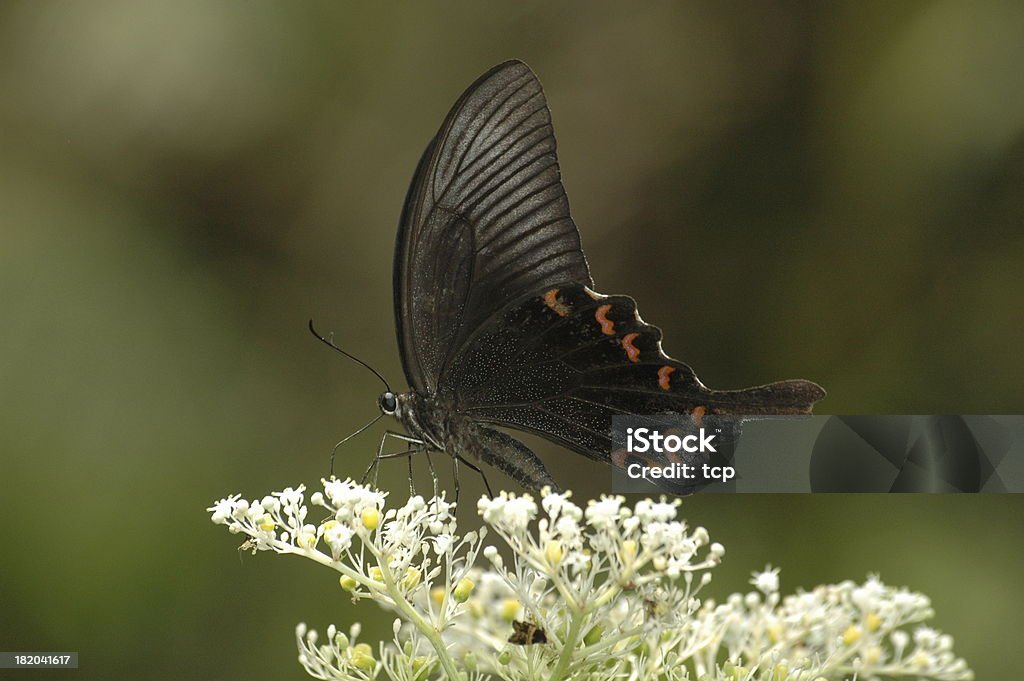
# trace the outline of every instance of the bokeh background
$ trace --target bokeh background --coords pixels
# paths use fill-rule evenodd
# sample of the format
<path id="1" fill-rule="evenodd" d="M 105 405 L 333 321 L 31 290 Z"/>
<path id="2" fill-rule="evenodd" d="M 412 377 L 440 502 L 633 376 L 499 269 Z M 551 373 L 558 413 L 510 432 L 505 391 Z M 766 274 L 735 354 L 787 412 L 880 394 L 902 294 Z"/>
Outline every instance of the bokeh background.
<path id="1" fill-rule="evenodd" d="M 390 621 L 367 603 L 352 607 L 329 573 L 303 561 L 236 554 L 237 540 L 209 523 L 204 507 L 232 491 L 254 496 L 324 476 L 331 445 L 375 414 L 379 385 L 371 375 L 315 342 L 304 328 L 309 317 L 404 388 L 391 319 L 391 257 L 401 201 L 419 154 L 462 89 L 490 66 L 513 56 L 529 62 L 545 84 L 554 119 L 564 179 L 599 291 L 631 293 L 647 320 L 664 327 L 667 351 L 693 365 L 706 384 L 725 389 L 798 376 L 817 380 L 831 393 L 818 413 L 1021 413 L 1024 184 L 1024 7 L 1018 3 L 903 2 L 463 3 L 97 2 L 11 2 L 0 5 L 0 491 L 4 520 L 0 551 L 0 650 L 80 650 L 82 669 L 32 678 L 131 679 L 305 678 L 295 661 L 292 627 L 364 620 L 368 636 L 389 635 Z M 1016 496 L 700 496 L 684 501 L 684 514 L 728 547 L 710 594 L 743 590 L 750 570 L 778 564 L 786 590 L 875 573 L 933 596 L 939 627 L 951 633 L 981 679 L 1019 677 L 1023 502 Z M 540 447 L 558 478 L 584 498 L 606 482 L 606 470 L 555 448 Z M 358 475 L 378 441 L 369 433 L 340 452 L 339 472 Z M 406 467 L 395 463 L 382 471 L 382 484 L 404 499 Z M 462 493 L 472 500 L 482 487 L 464 475 Z"/>

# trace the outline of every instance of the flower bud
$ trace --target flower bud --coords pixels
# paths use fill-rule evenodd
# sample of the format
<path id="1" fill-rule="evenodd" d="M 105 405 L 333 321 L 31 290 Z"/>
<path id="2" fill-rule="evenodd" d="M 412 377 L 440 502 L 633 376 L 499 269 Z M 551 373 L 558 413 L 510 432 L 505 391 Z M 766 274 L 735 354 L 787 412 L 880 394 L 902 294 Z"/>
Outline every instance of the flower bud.
<path id="1" fill-rule="evenodd" d="M 259 521 L 259 527 L 264 531 L 269 532 L 274 530 L 276 526 L 274 520 L 270 514 L 264 514 Z"/>
<path id="2" fill-rule="evenodd" d="M 504 600 L 501 606 L 500 611 L 501 618 L 507 622 L 510 622 L 517 618 L 521 605 L 517 599 L 509 598 Z"/>
<path id="3" fill-rule="evenodd" d="M 747 676 L 748 670 L 744 667 L 735 664 L 727 660 L 723 665 L 723 670 L 730 681 L 743 681 Z"/>
<path id="4" fill-rule="evenodd" d="M 453 591 L 453 595 L 457 602 L 463 603 L 468 600 L 475 586 L 474 582 L 467 577 L 463 577 L 456 585 Z"/>
<path id="5" fill-rule="evenodd" d="M 379 526 L 381 518 L 381 513 L 375 508 L 371 507 L 369 508 L 365 508 L 361 513 L 361 520 L 364 527 L 369 530 L 374 530 Z"/>
<path id="6" fill-rule="evenodd" d="M 500 664 L 505 665 L 509 664 L 511 660 L 511 653 L 507 650 L 503 650 L 499 655 L 497 659 Z"/>
<path id="7" fill-rule="evenodd" d="M 415 588 L 420 583 L 421 575 L 420 571 L 417 568 L 409 567 L 401 583 L 404 588 L 411 590 Z"/>
<path id="8" fill-rule="evenodd" d="M 882 623 L 881 617 L 874 613 L 868 613 L 864 619 L 867 630 L 873 632 L 878 630 Z"/>
<path id="9" fill-rule="evenodd" d="M 376 661 L 372 654 L 372 649 L 368 644 L 360 643 L 353 647 L 351 652 L 350 659 L 352 665 L 365 672 L 370 672 L 376 667 Z"/>
<path id="10" fill-rule="evenodd" d="M 850 646 L 857 642 L 861 637 L 861 629 L 855 625 L 850 625 L 844 632 L 842 636 L 843 643 L 848 646 Z"/>
<path id="11" fill-rule="evenodd" d="M 342 589 L 349 592 L 353 592 L 356 588 L 358 584 L 355 579 L 351 577 L 346 575 L 342 575 L 339 580 L 340 585 Z"/>
<path id="12" fill-rule="evenodd" d="M 561 543 L 557 541 L 552 540 L 547 543 L 545 551 L 545 556 L 549 564 L 556 567 L 561 561 L 564 554 Z"/>
<path id="13" fill-rule="evenodd" d="M 310 549 L 316 546 L 318 539 L 315 532 L 305 531 L 301 531 L 296 539 L 297 546 L 304 549 Z"/>
<path id="14" fill-rule="evenodd" d="M 379 566 L 371 566 L 368 571 L 368 576 L 373 580 L 377 582 L 384 582 L 384 578 L 382 570 Z"/>
<path id="15" fill-rule="evenodd" d="M 586 646 L 594 645 L 600 641 L 604 633 L 603 629 L 600 625 L 596 625 L 590 629 L 584 637 L 584 642 Z"/>

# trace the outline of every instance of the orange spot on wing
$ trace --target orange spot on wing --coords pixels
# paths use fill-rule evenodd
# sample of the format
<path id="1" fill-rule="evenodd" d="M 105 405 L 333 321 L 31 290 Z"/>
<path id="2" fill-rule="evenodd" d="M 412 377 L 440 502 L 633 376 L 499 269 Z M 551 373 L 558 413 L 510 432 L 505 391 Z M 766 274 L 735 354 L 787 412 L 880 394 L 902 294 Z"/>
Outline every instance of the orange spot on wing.
<path id="1" fill-rule="evenodd" d="M 555 288 L 545 293 L 543 299 L 546 306 L 557 314 L 562 317 L 566 316 L 569 312 L 568 307 L 558 299 L 559 288 Z"/>
<path id="2" fill-rule="evenodd" d="M 670 390 L 670 374 L 677 370 L 671 366 L 662 366 L 658 372 L 658 381 L 660 388 L 667 391 Z"/>
<path id="3" fill-rule="evenodd" d="M 601 326 L 602 332 L 606 335 L 614 335 L 614 322 L 606 317 L 608 311 L 612 309 L 612 304 L 606 304 L 598 307 L 595 313 L 595 319 Z"/>
<path id="4" fill-rule="evenodd" d="M 702 424 L 702 420 L 704 416 L 707 412 L 707 408 L 704 406 L 696 406 L 691 413 L 694 422 L 699 428 Z"/>
<path id="5" fill-rule="evenodd" d="M 635 363 L 639 361 L 640 349 L 633 345 L 633 341 L 641 334 L 638 333 L 629 333 L 622 338 L 621 343 L 630 361 Z"/>

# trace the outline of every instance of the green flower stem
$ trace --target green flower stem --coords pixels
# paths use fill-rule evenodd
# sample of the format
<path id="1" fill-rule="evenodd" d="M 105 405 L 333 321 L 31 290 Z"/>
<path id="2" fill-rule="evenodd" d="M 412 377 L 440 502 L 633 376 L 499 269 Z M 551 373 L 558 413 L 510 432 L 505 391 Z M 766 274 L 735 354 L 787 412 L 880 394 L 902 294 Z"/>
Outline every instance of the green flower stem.
<path id="1" fill-rule="evenodd" d="M 425 620 L 421 616 L 409 603 L 399 591 L 395 580 L 390 568 L 386 566 L 386 560 L 379 563 L 383 575 L 387 592 L 399 610 L 428 640 L 438 655 L 438 658 L 448 677 L 452 681 L 458 681 L 462 678 L 456 667 L 438 630 Z"/>
<path id="2" fill-rule="evenodd" d="M 384 581 L 385 592 L 399 611 L 424 635 L 438 654 L 438 658 L 449 679 L 457 681 L 462 678 L 448 652 L 440 633 L 415 610 L 399 590 L 391 570 L 386 561 L 371 548 L 371 552 L 377 559 Z M 331 567 L 345 575 L 351 577 L 364 586 L 375 591 L 379 590 L 379 583 L 368 580 L 363 575 L 343 564 L 337 563 L 321 552 L 314 549 L 296 549 L 288 547 L 289 552 L 308 557 L 319 563 Z"/>
<path id="3" fill-rule="evenodd" d="M 589 610 L 583 610 L 572 607 L 572 620 L 568 634 L 566 638 L 563 642 L 563 648 L 557 664 L 548 681 L 561 681 L 566 675 L 578 642 L 582 634 L 583 623 Z"/>

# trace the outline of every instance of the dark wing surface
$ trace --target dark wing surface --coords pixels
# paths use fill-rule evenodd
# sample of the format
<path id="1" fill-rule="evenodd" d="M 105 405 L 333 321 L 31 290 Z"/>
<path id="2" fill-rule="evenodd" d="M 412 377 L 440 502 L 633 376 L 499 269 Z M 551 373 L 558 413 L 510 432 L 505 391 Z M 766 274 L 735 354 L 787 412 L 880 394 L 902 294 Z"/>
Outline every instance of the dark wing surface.
<path id="1" fill-rule="evenodd" d="M 483 75 L 460 97 L 422 157 L 408 192 L 399 225 L 394 267 L 395 315 L 401 356 L 408 381 L 414 389 L 432 395 L 438 393 L 446 368 L 479 328 L 527 293 L 546 290 L 563 281 L 591 286 L 590 275 L 561 181 L 549 111 L 538 79 L 525 63 L 509 60 Z"/>
<path id="2" fill-rule="evenodd" d="M 705 415 L 807 414 L 826 393 L 810 381 L 792 380 L 736 391 L 718 391 L 705 388 L 688 365 L 666 356 L 661 347 L 661 330 L 639 318 L 634 300 L 626 296 L 602 296 L 577 283 L 568 283 L 526 296 L 486 322 L 451 364 L 441 393 L 461 411 L 479 420 L 490 421 L 541 435 L 572 450 L 601 461 L 616 463 L 611 452 L 611 416 L 620 415 L 689 414 L 699 421 Z"/>

